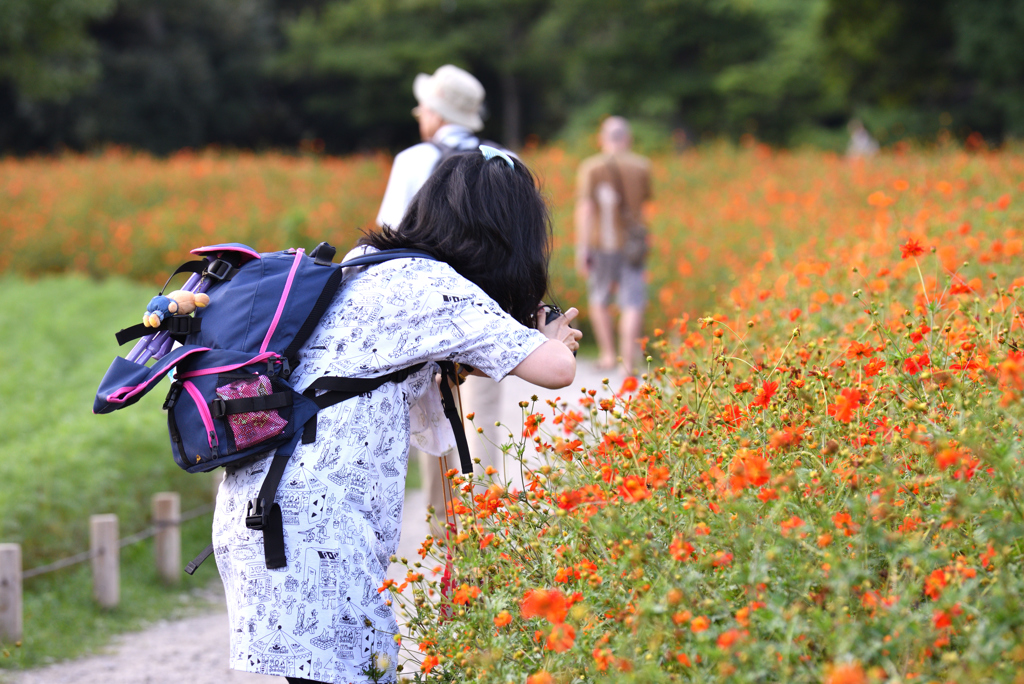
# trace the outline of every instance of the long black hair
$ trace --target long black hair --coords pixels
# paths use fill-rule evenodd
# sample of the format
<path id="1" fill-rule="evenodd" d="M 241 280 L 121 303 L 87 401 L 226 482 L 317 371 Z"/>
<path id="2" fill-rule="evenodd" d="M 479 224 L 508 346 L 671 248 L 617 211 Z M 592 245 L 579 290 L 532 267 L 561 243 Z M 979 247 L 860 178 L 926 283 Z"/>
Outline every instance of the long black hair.
<path id="1" fill-rule="evenodd" d="M 512 169 L 502 157 L 487 160 L 476 151 L 453 155 L 439 165 L 413 199 L 400 225 L 368 233 L 360 242 L 380 249 L 411 248 L 422 250 L 447 263 L 463 276 L 477 285 L 514 318 L 525 325 L 534 327 L 537 308 L 547 290 L 551 232 L 549 215 L 533 174 L 517 159 Z"/>

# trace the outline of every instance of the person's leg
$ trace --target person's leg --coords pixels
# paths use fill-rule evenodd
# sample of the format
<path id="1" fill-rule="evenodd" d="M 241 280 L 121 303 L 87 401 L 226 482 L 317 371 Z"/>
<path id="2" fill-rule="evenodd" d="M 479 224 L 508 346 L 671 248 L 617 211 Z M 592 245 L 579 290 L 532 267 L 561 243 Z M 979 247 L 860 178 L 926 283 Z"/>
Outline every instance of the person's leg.
<path id="1" fill-rule="evenodd" d="M 290 684 L 326 684 L 324 683 L 313 680 L 291 677 L 286 677 L 287 682 Z"/>
<path id="2" fill-rule="evenodd" d="M 473 422 L 465 421 L 468 442 L 471 457 L 480 459 L 479 469 L 485 470 L 489 465 L 498 471 L 500 479 L 505 477 L 504 461 L 499 447 L 507 441 L 508 431 L 494 426 L 501 418 L 501 404 L 502 392 L 500 383 L 484 377 L 470 376 L 459 388 L 459 395 L 463 415 L 474 414 Z M 476 432 L 477 427 L 485 431 L 481 434 Z"/>
<path id="3" fill-rule="evenodd" d="M 639 340 L 643 332 L 643 312 L 646 301 L 646 275 L 643 268 L 635 268 L 624 264 L 619 285 L 618 300 L 621 311 L 619 324 L 620 350 L 623 366 L 627 373 L 632 374 L 636 372 L 639 361 Z"/>
<path id="4" fill-rule="evenodd" d="M 593 252 L 590 274 L 588 281 L 589 298 L 588 299 L 590 319 L 599 353 L 598 366 L 602 369 L 614 368 L 615 363 L 614 326 L 609 307 L 613 287 L 616 281 L 614 270 L 616 254 Z"/>
<path id="5" fill-rule="evenodd" d="M 641 308 L 624 308 L 620 314 L 619 327 L 619 334 L 620 352 L 623 366 L 627 374 L 632 375 L 636 373 L 639 356 L 639 339 L 642 333 L 643 325 L 643 312 Z"/>
<path id="6" fill-rule="evenodd" d="M 590 299 L 589 303 L 590 309 L 590 318 L 598 348 L 598 367 L 602 369 L 609 369 L 615 366 L 615 358 L 613 332 L 613 322 L 609 308 L 597 300 Z"/>
<path id="7" fill-rule="evenodd" d="M 419 456 L 421 487 L 426 499 L 425 505 L 434 507 L 434 513 L 430 523 L 430 534 L 436 538 L 444 538 L 444 527 L 446 519 L 445 487 L 449 486 L 449 480 L 443 475 L 439 458 L 421 450 L 417 449 Z M 425 517 L 426 511 L 407 512 Z"/>

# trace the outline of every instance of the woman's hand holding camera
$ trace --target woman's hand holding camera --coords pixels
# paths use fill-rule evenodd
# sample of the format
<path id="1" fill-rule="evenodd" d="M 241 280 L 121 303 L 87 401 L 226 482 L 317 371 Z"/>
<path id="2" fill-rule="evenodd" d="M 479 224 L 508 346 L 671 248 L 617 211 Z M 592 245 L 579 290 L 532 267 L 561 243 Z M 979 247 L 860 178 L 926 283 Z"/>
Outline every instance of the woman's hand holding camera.
<path id="1" fill-rule="evenodd" d="M 537 322 L 537 329 L 550 339 L 560 341 L 575 354 L 579 348 L 579 341 L 582 337 L 582 331 L 570 328 L 569 323 L 579 315 L 578 310 L 574 307 L 552 319 L 548 314 L 551 309 L 547 306 L 542 304 L 538 311 Z"/>

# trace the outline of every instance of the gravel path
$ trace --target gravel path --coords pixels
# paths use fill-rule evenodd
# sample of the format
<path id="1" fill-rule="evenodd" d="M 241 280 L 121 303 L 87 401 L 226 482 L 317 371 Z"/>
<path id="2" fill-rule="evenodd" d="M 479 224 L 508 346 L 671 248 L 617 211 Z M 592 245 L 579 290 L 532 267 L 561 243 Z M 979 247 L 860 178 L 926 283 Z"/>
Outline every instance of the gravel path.
<path id="1" fill-rule="evenodd" d="M 143 631 L 118 637 L 104 653 L 41 668 L 0 674 L 0 681 L 12 684 L 183 684 L 286 684 L 285 679 L 228 670 L 228 625 L 222 590 L 213 584 L 210 598 L 217 607 L 207 614 L 172 622 L 160 621 Z M 535 394 L 541 399 L 540 410 L 548 412 L 542 401 L 560 396 L 574 406 L 582 387 L 600 390 L 602 377 L 610 377 L 613 389 L 617 389 L 624 376 L 620 373 L 600 372 L 591 362 L 580 360 L 576 379 L 571 387 L 557 392 L 540 389 L 513 377 L 506 379 L 505 393 L 507 408 L 501 422 L 511 425 L 520 425 L 522 413 L 516 403 Z M 407 491 L 405 505 L 406 515 L 397 556 L 412 558 L 428 531 L 425 521 L 425 498 L 419 490 Z M 390 568 L 389 575 L 400 582 L 404 576 L 404 567 L 397 563 Z"/>

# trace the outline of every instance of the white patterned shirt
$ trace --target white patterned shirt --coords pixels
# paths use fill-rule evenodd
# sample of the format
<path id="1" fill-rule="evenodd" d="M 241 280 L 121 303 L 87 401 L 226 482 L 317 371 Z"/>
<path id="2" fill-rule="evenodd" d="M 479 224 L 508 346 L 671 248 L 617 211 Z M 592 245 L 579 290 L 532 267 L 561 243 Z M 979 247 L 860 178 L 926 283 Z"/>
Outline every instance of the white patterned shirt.
<path id="1" fill-rule="evenodd" d="M 348 271 L 339 293 L 301 351 L 291 380 L 299 392 L 320 376 L 371 377 L 423 362 L 426 366 L 399 383 L 388 383 L 371 392 L 324 409 L 317 416 L 317 440 L 297 447 L 290 459 L 276 497 L 282 509 L 287 567 L 270 571 L 265 567 L 262 533 L 245 528 L 246 503 L 257 495 L 271 460 L 267 458 L 229 472 L 218 494 L 213 533 L 216 556 L 226 592 L 231 630 L 230 667 L 238 670 L 342 684 L 370 681 L 361 673 L 377 655 L 387 656 L 390 667 L 384 682 L 396 682 L 398 623 L 380 588 L 400 538 L 409 442 L 437 455 L 453 446 L 452 430 L 444 416 L 435 379 L 438 360 L 453 360 L 469 364 L 499 381 L 547 340 L 540 332 L 517 323 L 478 287 L 445 263 L 422 259 L 401 259 Z"/>

